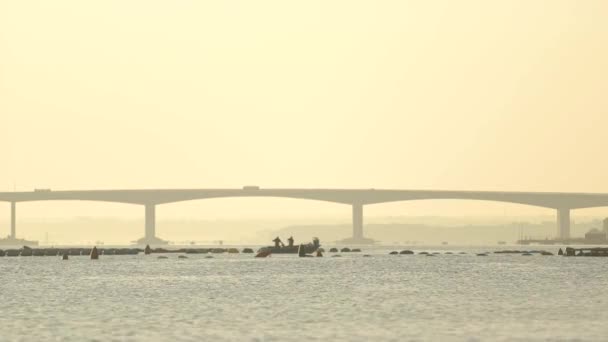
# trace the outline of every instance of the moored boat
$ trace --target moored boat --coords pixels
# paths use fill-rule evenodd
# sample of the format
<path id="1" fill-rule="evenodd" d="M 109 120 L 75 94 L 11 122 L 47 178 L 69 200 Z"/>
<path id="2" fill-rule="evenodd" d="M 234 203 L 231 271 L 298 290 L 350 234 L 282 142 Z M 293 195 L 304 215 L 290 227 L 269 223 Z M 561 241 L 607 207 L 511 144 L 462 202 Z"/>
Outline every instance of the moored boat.
<path id="1" fill-rule="evenodd" d="M 294 240 L 290 240 L 290 245 L 286 246 L 278 244 L 278 242 L 275 246 L 271 246 L 263 247 L 261 250 L 269 251 L 273 254 L 298 254 L 301 245 L 306 254 L 311 254 L 315 252 L 320 246 L 320 241 L 316 236 L 311 243 L 299 245 L 292 245 L 293 241 Z"/>

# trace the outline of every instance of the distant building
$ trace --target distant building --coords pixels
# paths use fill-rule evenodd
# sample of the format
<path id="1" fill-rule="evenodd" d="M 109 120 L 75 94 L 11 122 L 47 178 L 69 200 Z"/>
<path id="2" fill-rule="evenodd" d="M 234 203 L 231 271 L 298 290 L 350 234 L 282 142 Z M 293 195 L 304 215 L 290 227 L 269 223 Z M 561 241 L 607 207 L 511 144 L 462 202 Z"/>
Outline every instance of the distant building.
<path id="1" fill-rule="evenodd" d="M 585 234 L 585 241 L 586 243 L 597 244 L 606 243 L 607 241 L 607 235 L 606 231 L 601 231 L 597 229 L 594 228 L 589 231 Z M 606 227 L 606 221 L 604 221 L 604 230 Z"/>

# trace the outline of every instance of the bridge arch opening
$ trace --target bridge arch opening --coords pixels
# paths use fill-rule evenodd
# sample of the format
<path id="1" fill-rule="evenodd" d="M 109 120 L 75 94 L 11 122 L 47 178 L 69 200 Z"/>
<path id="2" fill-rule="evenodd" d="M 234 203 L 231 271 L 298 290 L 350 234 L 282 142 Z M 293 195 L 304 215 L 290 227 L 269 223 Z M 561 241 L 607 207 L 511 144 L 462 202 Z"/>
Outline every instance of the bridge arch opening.
<path id="1" fill-rule="evenodd" d="M 0 238 L 2 238 L 10 236 L 11 228 L 10 229 L 11 223 L 11 206 L 10 202 L 0 202 Z"/>
<path id="2" fill-rule="evenodd" d="M 335 236 L 343 236 L 343 234 L 332 232 L 331 228 L 341 229 L 350 234 L 351 206 L 339 203 L 308 199 L 276 197 L 226 197 L 190 200 L 157 205 L 156 210 L 156 228 L 157 236 L 182 244 L 193 242 L 204 244 L 217 244 L 220 240 L 225 244 L 268 244 L 278 235 L 285 241 L 291 234 L 297 242 L 308 242 L 315 236 L 319 236 L 322 241 L 328 241 Z M 322 227 L 331 227 L 329 232 Z"/>
<path id="3" fill-rule="evenodd" d="M 54 200 L 50 201 L 34 201 L 16 202 L 16 215 L 17 237 L 29 240 L 37 241 L 42 245 L 98 245 L 127 244 L 141 237 L 143 222 L 143 206 L 131 204 L 97 201 L 63 200 Z M 4 210 L 7 214 L 0 217 L 10 217 L 10 202 Z"/>
<path id="4" fill-rule="evenodd" d="M 486 200 L 456 199 L 417 199 L 371 204 L 365 206 L 365 236 L 386 242 L 401 243 L 422 243 L 439 244 L 445 242 L 452 244 L 494 244 L 498 242 L 513 243 L 524 237 L 554 237 L 556 229 L 556 209 L 539 207 L 530 205 Z"/>
<path id="5" fill-rule="evenodd" d="M 590 230 L 595 229 L 601 231 L 605 231 L 608 227 L 605 226 L 608 224 L 603 221 L 608 218 L 608 206 L 602 206 L 604 207 L 581 208 L 572 210 L 572 237 L 577 238 L 583 238 Z"/>

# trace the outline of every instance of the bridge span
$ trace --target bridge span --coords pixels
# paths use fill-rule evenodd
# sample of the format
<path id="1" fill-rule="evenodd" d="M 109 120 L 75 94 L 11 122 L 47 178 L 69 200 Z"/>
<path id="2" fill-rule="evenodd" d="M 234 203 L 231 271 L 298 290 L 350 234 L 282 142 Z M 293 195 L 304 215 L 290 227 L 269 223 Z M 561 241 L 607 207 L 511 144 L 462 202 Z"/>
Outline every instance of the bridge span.
<path id="1" fill-rule="evenodd" d="M 153 243 L 157 241 L 155 229 L 155 210 L 157 205 L 191 200 L 233 197 L 278 197 L 324 201 L 348 205 L 352 206 L 353 241 L 363 241 L 363 205 L 401 201 L 436 199 L 453 199 L 491 201 L 513 203 L 555 209 L 557 214 L 557 238 L 564 239 L 570 238 L 570 210 L 577 209 L 608 206 L 608 193 L 577 193 L 476 191 L 361 189 L 270 189 L 254 187 L 245 187 L 241 189 L 160 189 L 138 190 L 91 190 L 59 191 L 41 190 L 29 192 L 0 192 L 0 201 L 10 202 L 11 212 L 11 223 L 10 236 L 16 239 L 16 206 L 18 202 L 64 200 L 93 201 L 115 202 L 145 206 L 145 241 Z"/>

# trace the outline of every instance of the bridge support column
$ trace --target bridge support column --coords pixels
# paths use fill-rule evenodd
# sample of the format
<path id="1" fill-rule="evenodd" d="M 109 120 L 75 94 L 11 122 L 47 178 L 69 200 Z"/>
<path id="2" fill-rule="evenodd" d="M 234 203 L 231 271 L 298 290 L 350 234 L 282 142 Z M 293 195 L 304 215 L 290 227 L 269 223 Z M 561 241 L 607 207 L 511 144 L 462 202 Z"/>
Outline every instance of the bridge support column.
<path id="1" fill-rule="evenodd" d="M 146 242 L 152 242 L 156 240 L 155 229 L 155 205 L 153 204 L 146 204 L 145 207 L 145 238 Z"/>
<path id="2" fill-rule="evenodd" d="M 361 204 L 354 204 L 352 205 L 353 223 L 353 237 L 352 235 L 353 240 L 362 240 L 363 238 L 363 205 Z"/>
<path id="3" fill-rule="evenodd" d="M 10 238 L 12 239 L 16 239 L 16 204 L 15 202 L 11 202 L 11 227 Z"/>
<path id="4" fill-rule="evenodd" d="M 557 239 L 570 239 L 570 225 L 571 227 L 570 208 L 562 208 L 557 210 Z"/>

